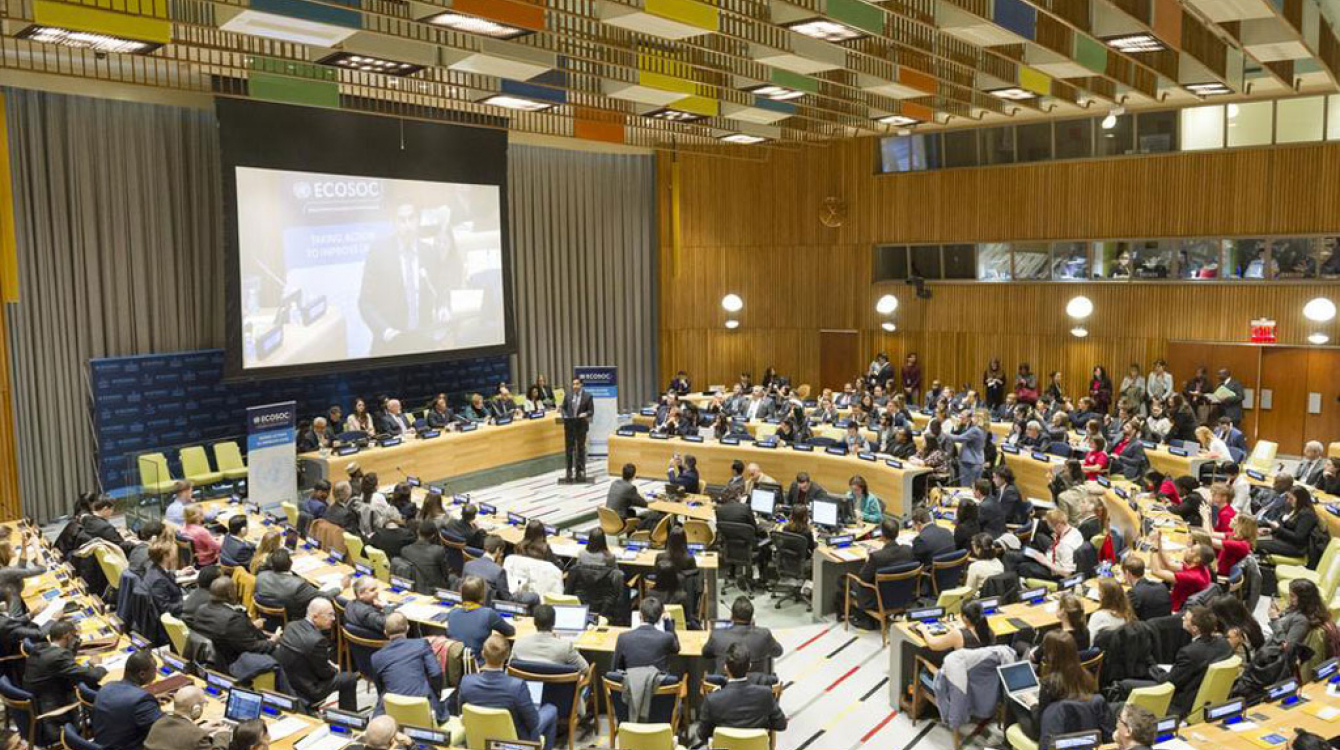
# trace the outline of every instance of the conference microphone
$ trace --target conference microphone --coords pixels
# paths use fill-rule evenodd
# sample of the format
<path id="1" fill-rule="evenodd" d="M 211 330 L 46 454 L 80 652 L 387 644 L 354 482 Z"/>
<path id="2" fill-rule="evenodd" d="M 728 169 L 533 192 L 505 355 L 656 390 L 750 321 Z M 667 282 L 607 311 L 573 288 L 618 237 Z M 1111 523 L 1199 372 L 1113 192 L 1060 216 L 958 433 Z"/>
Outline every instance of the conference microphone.
<path id="1" fill-rule="evenodd" d="M 409 476 L 403 470 L 400 465 L 396 465 L 395 470 L 399 473 L 408 481 Z"/>

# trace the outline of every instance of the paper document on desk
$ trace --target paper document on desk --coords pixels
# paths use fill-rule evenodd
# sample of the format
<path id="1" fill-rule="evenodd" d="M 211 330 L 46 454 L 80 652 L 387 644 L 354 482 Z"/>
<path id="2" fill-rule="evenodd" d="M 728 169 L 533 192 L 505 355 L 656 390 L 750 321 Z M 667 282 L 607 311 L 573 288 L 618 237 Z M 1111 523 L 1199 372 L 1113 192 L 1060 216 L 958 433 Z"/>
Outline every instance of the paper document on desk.
<path id="1" fill-rule="evenodd" d="M 846 562 L 851 562 L 858 561 L 866 557 L 864 550 L 857 548 L 843 548 L 833 550 L 833 554 L 840 560 Z"/>
<path id="2" fill-rule="evenodd" d="M 549 546 L 554 555 L 561 557 L 576 557 L 583 546 L 575 542 L 551 542 Z"/>
<path id="3" fill-rule="evenodd" d="M 296 717 L 290 716 L 277 721 L 267 723 L 270 742 L 274 743 L 305 729 L 309 726 L 308 722 Z"/>
<path id="4" fill-rule="evenodd" d="M 100 661 L 99 665 L 108 671 L 112 671 L 123 667 L 131 654 L 123 651 L 120 654 L 112 658 Z"/>
<path id="5" fill-rule="evenodd" d="M 342 588 L 343 579 L 345 574 L 337 572 L 322 576 L 317 579 L 318 588 L 322 589 L 333 588 Z"/>
<path id="6" fill-rule="evenodd" d="M 1305 707 L 1305 711 L 1312 714 L 1325 721 L 1331 721 L 1340 718 L 1340 707 L 1326 705 L 1318 702 L 1314 702 Z"/>
<path id="7" fill-rule="evenodd" d="M 313 555 L 305 555 L 293 560 L 291 567 L 292 572 L 299 574 L 307 573 L 320 568 L 327 564 L 324 558 Z"/>
<path id="8" fill-rule="evenodd" d="M 632 561 L 637 560 L 640 554 L 638 551 L 625 549 L 620 553 L 619 558 L 622 561 Z"/>
<path id="9" fill-rule="evenodd" d="M 340 735 L 330 734 L 328 729 L 323 728 L 295 744 L 295 750 L 340 750 L 351 743 L 351 737 Z"/>
<path id="10" fill-rule="evenodd" d="M 436 605 L 424 603 L 413 603 L 400 606 L 397 611 L 404 615 L 411 620 L 429 620 L 440 611 Z"/>
<path id="11" fill-rule="evenodd" d="M 1174 737 L 1174 738 L 1152 745 L 1153 750 L 1199 750 L 1189 743 L 1182 739 Z"/>
<path id="12" fill-rule="evenodd" d="M 50 601 L 47 607 L 32 619 L 33 624 L 41 627 L 52 621 L 56 614 L 63 612 L 66 601 L 66 598 L 58 596 Z"/>

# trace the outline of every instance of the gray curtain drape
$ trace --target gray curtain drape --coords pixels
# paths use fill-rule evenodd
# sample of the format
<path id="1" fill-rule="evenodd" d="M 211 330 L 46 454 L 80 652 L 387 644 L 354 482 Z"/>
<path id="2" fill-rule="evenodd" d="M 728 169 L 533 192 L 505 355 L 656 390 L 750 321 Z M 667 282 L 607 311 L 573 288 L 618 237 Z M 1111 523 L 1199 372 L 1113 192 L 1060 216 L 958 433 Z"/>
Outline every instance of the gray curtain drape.
<path id="1" fill-rule="evenodd" d="M 519 344 L 514 380 L 525 385 L 543 373 L 555 387 L 567 388 L 574 365 L 613 365 L 619 368 L 620 407 L 627 408 L 646 401 L 656 392 L 656 254 L 655 165 L 653 156 L 594 153 L 515 145 L 509 148 L 510 235 L 513 261 L 513 297 Z"/>
<path id="2" fill-rule="evenodd" d="M 223 345 L 223 271 L 218 142 L 212 113 L 207 111 L 8 89 L 6 99 L 14 187 L 20 299 L 8 312 L 20 481 L 25 512 L 44 520 L 66 513 L 78 492 L 96 488 L 93 436 L 85 370 L 90 358 L 217 347 Z"/>

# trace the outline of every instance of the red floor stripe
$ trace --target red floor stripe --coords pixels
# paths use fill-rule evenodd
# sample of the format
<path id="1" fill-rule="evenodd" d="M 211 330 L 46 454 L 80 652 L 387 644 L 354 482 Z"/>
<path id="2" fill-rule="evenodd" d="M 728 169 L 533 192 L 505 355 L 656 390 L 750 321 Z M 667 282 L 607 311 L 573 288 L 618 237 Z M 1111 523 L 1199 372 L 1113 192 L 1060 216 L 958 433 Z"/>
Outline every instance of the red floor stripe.
<path id="1" fill-rule="evenodd" d="M 825 689 L 825 692 L 830 692 L 838 685 L 853 674 L 859 669 L 859 665 L 853 667 Z"/>
<path id="2" fill-rule="evenodd" d="M 832 625 L 794 649 L 796 651 L 801 650 L 813 643 L 825 635 L 833 629 L 836 625 Z"/>
<path id="3" fill-rule="evenodd" d="M 873 736 L 877 733 L 897 715 L 897 710 L 890 712 L 887 716 L 866 734 L 862 737 L 859 744 L 864 744 Z"/>

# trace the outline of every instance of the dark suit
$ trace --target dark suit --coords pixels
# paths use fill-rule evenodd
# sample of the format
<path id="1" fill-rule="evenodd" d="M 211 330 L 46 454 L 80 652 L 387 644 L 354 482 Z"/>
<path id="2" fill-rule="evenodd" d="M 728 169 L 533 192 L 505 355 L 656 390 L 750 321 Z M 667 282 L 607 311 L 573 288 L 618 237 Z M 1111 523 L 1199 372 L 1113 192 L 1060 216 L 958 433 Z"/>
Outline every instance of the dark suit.
<path id="1" fill-rule="evenodd" d="M 143 578 L 144 582 L 150 593 L 159 614 L 169 613 L 176 617 L 181 618 L 184 603 L 182 589 L 176 581 L 173 573 L 164 570 L 156 564 L 150 564 L 146 570 Z"/>
<path id="2" fill-rule="evenodd" d="M 988 496 L 981 501 L 978 510 L 979 521 L 982 531 L 990 534 L 994 540 L 1007 532 L 1005 510 L 994 496 Z"/>
<path id="3" fill-rule="evenodd" d="M 482 548 L 487 535 L 485 530 L 466 523 L 458 518 L 453 518 L 446 525 L 444 530 L 449 534 L 465 541 L 466 545 L 470 547 Z"/>
<path id="4" fill-rule="evenodd" d="M 900 544 L 895 541 L 886 541 L 885 546 L 869 554 L 866 561 L 861 570 L 859 576 L 862 581 L 871 584 L 875 584 L 875 576 L 878 571 L 895 565 L 916 561 L 913 549 L 909 546 Z M 855 587 L 853 598 L 865 609 L 875 609 L 877 603 L 874 591 L 863 587 Z"/>
<path id="5" fill-rule="evenodd" d="M 1162 682 L 1171 682 L 1175 688 L 1172 705 L 1178 713 L 1185 714 L 1193 708 L 1192 703 L 1209 666 L 1213 663 L 1229 658 L 1233 653 L 1232 647 L 1222 636 L 1216 635 L 1212 637 L 1199 637 L 1180 649 L 1170 670 Z"/>
<path id="6" fill-rule="evenodd" d="M 488 592 L 486 604 L 495 598 L 507 601 L 511 600 L 507 576 L 504 569 L 489 557 L 485 556 L 468 561 L 463 565 L 463 576 L 476 575 L 483 579 L 488 586 Z"/>
<path id="7" fill-rule="evenodd" d="M 424 697 L 428 699 L 439 722 L 446 721 L 446 710 L 440 699 L 440 691 L 438 684 L 442 676 L 441 666 L 428 642 L 422 639 L 398 638 L 373 653 L 371 659 L 372 676 L 379 698 L 375 715 L 385 713 L 381 696 L 390 693 L 412 697 Z"/>
<path id="8" fill-rule="evenodd" d="M 668 672 L 670 660 L 680 652 L 680 645 L 676 634 L 662 632 L 651 624 L 643 624 L 637 628 L 626 631 L 617 637 L 612 664 L 613 670 L 625 670 L 643 666 L 652 666 L 663 672 Z"/>
<path id="9" fill-rule="evenodd" d="M 773 402 L 764 396 L 758 400 L 758 407 L 754 407 L 754 400 L 750 398 L 744 401 L 740 410 L 740 416 L 749 418 L 751 410 L 753 411 L 752 418 L 756 420 L 764 420 L 770 418 L 774 414 Z"/>
<path id="10" fill-rule="evenodd" d="M 933 558 L 940 554 L 954 551 L 956 547 L 954 540 L 953 532 L 936 524 L 932 523 L 921 530 L 913 541 L 912 550 L 916 559 L 929 569 Z"/>
<path id="11" fill-rule="evenodd" d="M 1232 392 L 1232 397 L 1219 402 L 1224 417 L 1228 417 L 1235 426 L 1241 424 L 1243 417 L 1243 408 L 1242 403 L 1245 396 L 1244 386 L 1233 378 L 1231 378 L 1217 386 L 1226 388 Z"/>
<path id="12" fill-rule="evenodd" d="M 344 503 L 332 503 L 326 511 L 323 519 L 328 522 L 334 524 L 347 531 L 358 533 L 359 527 L 359 520 L 357 514 L 351 507 L 352 500 Z"/>
<path id="13" fill-rule="evenodd" d="M 757 529 L 757 523 L 754 513 L 748 504 L 738 501 L 718 503 L 715 508 L 715 513 L 718 524 L 724 522 L 745 524 Z"/>
<path id="14" fill-rule="evenodd" d="M 788 487 L 785 497 L 785 505 L 792 506 L 803 504 L 807 504 L 814 499 L 827 497 L 827 493 L 825 489 L 811 479 L 808 493 L 802 494 L 795 480 Z"/>
<path id="15" fill-rule="evenodd" d="M 1022 499 L 1018 490 L 1012 483 L 1001 488 L 999 494 L 999 503 L 1005 515 L 1006 522 L 1010 524 L 1022 524 L 1030 520 L 1028 516 L 1028 507 Z"/>
<path id="16" fill-rule="evenodd" d="M 379 637 L 384 634 L 386 614 L 383 609 L 363 602 L 357 599 L 352 599 L 346 606 L 344 619 L 346 624 L 354 626 L 364 631 L 377 634 Z"/>
<path id="17" fill-rule="evenodd" d="M 787 720 L 770 687 L 749 683 L 744 680 L 732 680 L 720 689 L 708 694 L 703 698 L 699 713 L 698 736 L 701 742 L 708 743 L 717 727 L 751 729 L 786 730 Z"/>
<path id="18" fill-rule="evenodd" d="M 374 531 L 369 541 L 370 545 L 386 553 L 389 559 L 400 557 L 403 548 L 415 541 L 415 534 L 403 527 L 392 528 L 382 527 Z"/>
<path id="19" fill-rule="evenodd" d="M 108 671 L 103 668 L 77 665 L 71 650 L 43 641 L 27 659 L 24 667 L 23 688 L 33 694 L 33 708 L 38 715 L 76 703 L 75 690 L 76 684 L 81 682 L 95 687 Z M 44 722 L 44 728 L 54 740 L 58 735 L 59 724 L 75 717 L 73 713 Z"/>
<path id="20" fill-rule="evenodd" d="M 197 611 L 193 629 L 210 640 L 215 648 L 217 664 L 232 665 L 243 653 L 272 654 L 276 645 L 250 621 L 245 611 L 223 603 L 210 601 Z"/>
<path id="21" fill-rule="evenodd" d="M 390 435 L 402 435 L 408 432 L 412 428 L 413 423 L 403 412 L 400 414 L 393 414 L 388 411 L 385 411 L 378 414 L 377 421 L 377 429 L 379 433 L 384 433 Z"/>
<path id="22" fill-rule="evenodd" d="M 1166 617 L 1172 613 L 1170 590 L 1162 583 L 1142 578 L 1127 592 L 1133 609 L 1139 620 L 1146 621 L 1159 617 Z"/>
<path id="23" fill-rule="evenodd" d="M 293 621 L 305 617 L 309 603 L 322 594 L 317 588 L 301 577 L 290 572 L 282 573 L 271 571 L 261 571 L 256 578 L 254 597 L 262 600 L 268 606 L 284 606 L 289 620 Z"/>
<path id="24" fill-rule="evenodd" d="M 333 647 L 326 635 L 306 618 L 289 622 L 279 640 L 274 656 L 281 665 L 294 693 L 310 706 L 318 705 L 334 690 L 339 690 L 340 709 L 357 711 L 356 695 L 357 675 L 340 672 L 333 664 L 335 656 Z"/>
<path id="25" fill-rule="evenodd" d="M 482 650 L 484 643 L 492 633 L 497 632 L 509 637 L 515 634 L 515 627 L 494 610 L 488 607 L 467 608 L 463 606 L 452 607 L 448 614 L 447 628 L 453 639 L 461 642 L 478 655 Z"/>
<path id="26" fill-rule="evenodd" d="M 92 723 L 95 741 L 106 750 L 140 750 L 153 725 L 162 715 L 157 699 L 143 688 L 121 679 L 103 686 L 98 692 L 93 708 Z"/>
<path id="27" fill-rule="evenodd" d="M 448 409 L 444 412 L 439 412 L 435 409 L 430 409 L 427 414 L 426 419 L 426 423 L 429 428 L 442 429 L 447 427 L 452 424 L 455 418 L 450 409 Z"/>
<path id="28" fill-rule="evenodd" d="M 751 662 L 749 672 L 772 673 L 773 659 L 780 657 L 784 651 L 769 629 L 752 625 L 738 625 L 713 630 L 703 648 L 702 654 L 705 659 L 716 659 L 717 673 L 726 674 L 725 656 L 730 647 L 737 643 L 743 643 L 749 651 Z"/>
<path id="29" fill-rule="evenodd" d="M 425 346 L 415 346 L 413 340 L 406 341 L 406 334 L 418 339 L 427 338 L 418 333 L 419 329 L 431 329 L 435 324 L 434 312 L 438 305 L 437 294 L 429 280 L 446 281 L 434 261 L 434 253 L 420 248 L 417 238 L 405 240 L 403 254 L 400 239 L 394 234 L 377 243 L 370 251 L 365 260 L 358 304 L 361 317 L 371 332 L 373 340 L 372 354 L 385 353 L 392 347 L 397 350 L 417 351 Z M 401 334 L 393 342 L 385 339 L 388 328 Z M 414 266 L 402 262 L 402 257 L 413 259 Z M 412 271 L 417 264 L 418 274 Z"/>
<path id="30" fill-rule="evenodd" d="M 400 556 L 414 568 L 416 583 L 420 593 L 428 593 L 437 588 L 450 588 L 449 584 L 451 571 L 445 550 L 442 546 L 430 542 L 418 541 L 403 548 Z"/>
<path id="31" fill-rule="evenodd" d="M 223 566 L 248 567 L 255 553 L 255 545 L 245 540 L 229 534 L 224 537 L 221 546 L 220 559 Z M 314 515 L 314 519 L 320 517 Z"/>
<path id="32" fill-rule="evenodd" d="M 188 718 L 175 714 L 164 714 L 151 728 L 143 746 L 145 750 L 207 750 L 213 746 L 213 736 Z"/>
<path id="33" fill-rule="evenodd" d="M 560 410 L 564 420 L 566 471 L 568 477 L 576 476 L 580 478 L 585 478 L 586 462 L 586 443 L 590 420 L 594 410 L 593 397 L 583 389 L 578 393 L 570 391 L 565 394 Z"/>
<path id="34" fill-rule="evenodd" d="M 114 526 L 107 520 L 95 514 L 87 514 L 82 517 L 82 525 L 84 532 L 97 539 L 102 539 L 127 551 L 133 546 L 128 544 Z"/>
<path id="35" fill-rule="evenodd" d="M 195 588 L 184 598 L 182 608 L 181 619 L 190 627 L 194 628 L 194 622 L 195 616 L 201 607 L 210 602 L 210 596 L 208 591 L 200 588 Z"/>
<path id="36" fill-rule="evenodd" d="M 606 507 L 618 513 L 620 517 L 626 520 L 634 515 L 632 508 L 637 507 L 646 508 L 648 504 L 647 500 L 641 496 L 636 487 L 630 482 L 620 478 L 613 481 L 608 491 Z"/>
<path id="37" fill-rule="evenodd" d="M 454 712 L 459 712 L 461 705 L 509 710 L 518 737 L 525 740 L 545 739 L 545 747 L 554 748 L 557 724 L 557 714 L 554 705 L 544 705 L 537 708 L 531 697 L 525 681 L 508 675 L 504 671 L 492 669 L 465 676 L 462 680 L 460 686 L 451 699 Z"/>

